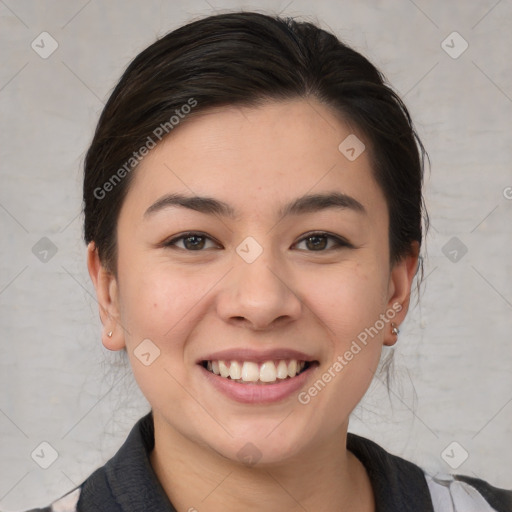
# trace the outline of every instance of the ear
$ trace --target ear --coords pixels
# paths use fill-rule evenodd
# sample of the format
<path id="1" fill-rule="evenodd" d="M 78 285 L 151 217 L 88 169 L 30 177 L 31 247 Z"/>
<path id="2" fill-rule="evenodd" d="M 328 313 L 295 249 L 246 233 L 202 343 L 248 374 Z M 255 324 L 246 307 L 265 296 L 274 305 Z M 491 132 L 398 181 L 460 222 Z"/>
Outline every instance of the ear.
<path id="1" fill-rule="evenodd" d="M 418 269 L 419 249 L 419 243 L 415 240 L 411 245 L 410 251 L 405 256 L 395 263 L 391 270 L 388 288 L 388 297 L 387 310 L 393 310 L 397 312 L 392 322 L 398 327 L 404 320 L 408 311 L 410 301 L 411 289 L 413 281 Z M 389 330 L 385 335 L 384 344 L 390 346 L 394 345 L 398 337 Z"/>
<path id="2" fill-rule="evenodd" d="M 94 242 L 89 242 L 87 250 L 87 262 L 89 274 L 96 290 L 99 309 L 100 318 L 103 325 L 102 342 L 107 349 L 115 351 L 125 348 L 124 332 L 120 322 L 117 281 L 114 275 L 104 267 L 100 260 L 97 248 Z M 108 333 L 112 333 L 110 337 Z"/>

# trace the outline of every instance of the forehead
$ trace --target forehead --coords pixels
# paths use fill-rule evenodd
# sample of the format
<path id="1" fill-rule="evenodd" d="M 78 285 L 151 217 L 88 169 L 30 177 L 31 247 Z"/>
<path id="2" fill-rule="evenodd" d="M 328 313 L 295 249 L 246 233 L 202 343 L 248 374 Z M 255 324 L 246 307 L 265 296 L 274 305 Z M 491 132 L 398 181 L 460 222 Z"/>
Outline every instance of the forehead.
<path id="1" fill-rule="evenodd" d="M 281 205 L 298 196 L 335 190 L 358 198 L 366 206 L 385 201 L 373 177 L 370 161 L 369 144 L 362 135 L 333 112 L 331 108 L 313 99 L 298 99 L 263 104 L 257 107 L 239 107 L 231 106 L 211 109 L 187 118 L 146 156 L 135 171 L 126 201 L 146 206 L 164 193 L 178 191 L 191 195 L 206 195 L 224 199 L 235 207 L 237 214 L 249 209 L 253 213 L 262 213 L 269 204 Z"/>

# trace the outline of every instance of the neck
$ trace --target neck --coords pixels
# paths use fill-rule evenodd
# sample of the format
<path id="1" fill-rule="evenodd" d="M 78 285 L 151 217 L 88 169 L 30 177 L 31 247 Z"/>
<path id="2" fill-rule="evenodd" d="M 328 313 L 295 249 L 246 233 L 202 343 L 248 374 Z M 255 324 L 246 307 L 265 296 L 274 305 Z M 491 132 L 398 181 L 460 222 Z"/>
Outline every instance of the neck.
<path id="1" fill-rule="evenodd" d="M 274 464 L 247 466 L 228 459 L 213 451 L 186 438 L 172 428 L 162 419 L 155 415 L 155 448 L 150 456 L 151 463 L 164 490 L 178 511 L 227 512 L 243 510 L 249 512 L 275 512 L 285 510 L 291 512 L 309 510 L 321 512 L 342 512 L 356 510 L 363 512 L 374 512 L 375 508 L 373 493 L 370 481 L 363 465 L 346 447 L 347 424 L 342 432 L 337 432 L 329 439 L 304 451 L 292 460 Z"/>

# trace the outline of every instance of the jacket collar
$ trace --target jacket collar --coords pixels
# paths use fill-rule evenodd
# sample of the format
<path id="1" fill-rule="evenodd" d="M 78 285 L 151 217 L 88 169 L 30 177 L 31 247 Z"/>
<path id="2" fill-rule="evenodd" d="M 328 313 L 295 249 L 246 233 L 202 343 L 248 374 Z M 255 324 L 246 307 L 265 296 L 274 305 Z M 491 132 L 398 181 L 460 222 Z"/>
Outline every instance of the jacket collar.
<path id="1" fill-rule="evenodd" d="M 376 512 L 434 512 L 429 490 L 423 470 L 414 464 L 399 457 L 389 453 L 372 441 L 349 432 L 347 436 L 347 447 L 364 465 L 371 481 L 376 503 Z"/>

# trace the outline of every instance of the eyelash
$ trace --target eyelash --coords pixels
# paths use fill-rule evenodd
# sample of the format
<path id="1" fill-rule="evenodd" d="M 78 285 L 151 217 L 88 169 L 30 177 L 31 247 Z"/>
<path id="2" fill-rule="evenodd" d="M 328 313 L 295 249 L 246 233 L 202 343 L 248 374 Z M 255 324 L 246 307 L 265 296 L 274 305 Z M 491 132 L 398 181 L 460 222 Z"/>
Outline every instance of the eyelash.
<path id="1" fill-rule="evenodd" d="M 308 238 L 317 237 L 324 237 L 333 240 L 335 243 L 334 247 L 317 251 L 310 250 L 305 252 L 326 252 L 330 250 L 338 250 L 342 248 L 354 248 L 354 246 L 344 239 L 340 237 L 326 232 L 318 231 L 308 233 L 299 240 L 295 245 L 307 240 Z M 176 243 L 181 240 L 195 236 L 213 241 L 216 243 L 214 239 L 202 232 L 186 232 L 163 243 L 162 246 L 170 248 L 176 248 L 188 252 L 204 252 L 204 250 L 196 250 L 198 251 L 190 250 L 185 248 L 177 247 Z"/>

